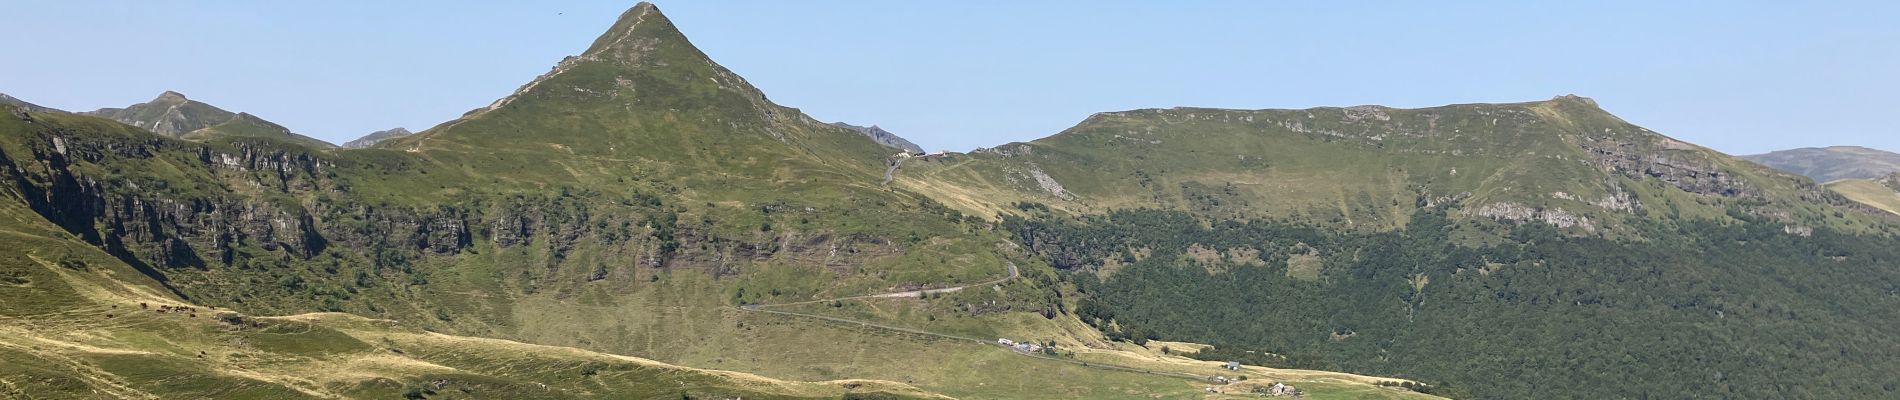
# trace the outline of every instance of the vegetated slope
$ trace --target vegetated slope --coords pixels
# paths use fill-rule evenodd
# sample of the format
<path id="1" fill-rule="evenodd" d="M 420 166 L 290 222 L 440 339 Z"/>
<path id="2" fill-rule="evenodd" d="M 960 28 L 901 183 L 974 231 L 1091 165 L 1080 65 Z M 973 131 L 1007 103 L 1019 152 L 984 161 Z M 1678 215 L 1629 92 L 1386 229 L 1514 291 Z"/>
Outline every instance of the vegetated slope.
<path id="1" fill-rule="evenodd" d="M 1877 180 L 1853 179 L 1843 179 L 1830 182 L 1826 186 L 1830 189 L 1852 200 L 1889 212 L 1900 214 L 1900 172 Z"/>
<path id="2" fill-rule="evenodd" d="M 336 313 L 277 317 L 253 317 L 193 304 L 173 296 L 138 271 L 41 218 L 13 190 L 0 190 L 0 244 L 9 249 L 0 259 L 0 331 L 0 398 L 210 398 L 233 399 L 343 398 L 681 398 L 837 398 L 848 393 L 904 398 L 938 398 L 903 384 L 879 381 L 789 382 L 736 373 L 683 368 L 637 358 L 490 339 L 451 336 L 402 327 L 394 322 Z"/>
<path id="3" fill-rule="evenodd" d="M 124 108 L 107 108 L 81 113 L 110 119 L 151 131 L 160 135 L 202 141 L 225 137 L 262 137 L 287 141 L 319 149 L 335 147 L 327 142 L 294 133 L 287 128 L 246 113 L 233 113 L 202 102 L 188 99 L 182 93 L 166 91 L 152 101 L 132 105 Z"/>
<path id="4" fill-rule="evenodd" d="M 344 143 L 341 147 L 352 149 L 368 148 L 378 143 L 391 139 L 412 135 L 413 133 L 404 128 L 399 127 L 387 130 L 373 132 L 354 140 Z"/>
<path id="5" fill-rule="evenodd" d="M 1872 345 L 1864 338 L 1889 336 L 1893 265 L 1881 253 L 1893 239 L 1895 218 L 1798 177 L 1670 138 L 1622 121 L 1585 99 L 1567 96 L 1541 102 L 1457 105 L 1413 110 L 1367 107 L 1245 111 L 1202 109 L 1143 110 L 1101 114 L 1047 139 L 906 162 L 893 185 L 922 193 L 965 211 L 1002 214 L 1017 241 L 1068 274 L 1082 292 L 1079 316 L 1117 338 L 1201 341 L 1226 350 L 1204 356 L 1412 378 L 1484 398 L 1608 395 L 1870 396 L 1889 355 L 1900 349 L 1876 344 L 1878 355 L 1845 358 L 1808 353 L 1768 362 L 1748 355 L 1805 352 L 1788 338 L 1821 338 L 1811 345 L 1837 349 Z M 1704 339 L 1678 339 L 1669 332 L 1698 332 Z M 1813 286 L 1841 290 L 1814 294 Z"/>
<path id="6" fill-rule="evenodd" d="M 0 120 L 0 148 L 9 182 L 39 214 L 142 270 L 185 299 L 255 313 L 341 311 L 412 322 L 435 329 L 621 352 L 685 351 L 667 329 L 717 324 L 727 304 L 988 280 L 1003 275 L 1002 234 L 916 195 L 879 187 L 886 149 L 850 130 L 832 127 L 775 104 L 694 49 L 653 6 L 644 4 L 631 9 L 594 47 L 491 107 L 377 149 L 325 152 L 237 130 L 200 142 L 173 140 L 129 126 L 81 115 L 7 111 Z M 700 305 L 686 311 L 653 301 Z"/>
<path id="7" fill-rule="evenodd" d="M 362 150 L 322 151 L 267 137 L 231 134 L 200 142 L 171 139 L 133 126 L 88 116 L 3 110 L 0 114 L 0 176 L 33 212 L 127 264 L 179 299 L 251 314 L 345 312 L 435 331 L 629 354 L 702 367 L 738 369 L 811 380 L 869 377 L 909 380 L 984 397 L 1182 397 L 1200 390 L 1179 379 L 1045 363 L 979 344 L 949 345 L 887 332 L 739 311 L 738 304 L 791 301 L 987 281 L 1003 276 L 1010 251 L 1005 234 L 918 195 L 879 186 L 889 150 L 850 130 L 832 127 L 775 104 L 692 48 L 651 5 L 632 9 L 596 46 L 500 102 L 429 131 Z M 1057 307 L 1048 303 L 989 304 L 989 312 L 1044 311 Z M 996 289 L 1005 292 L 1048 292 L 1039 282 L 1019 282 Z M 1062 382 L 1032 382 L 1034 368 L 1068 377 Z M 949 360 L 945 366 L 918 365 L 917 359 Z"/>
<path id="8" fill-rule="evenodd" d="M 1835 146 L 1822 148 L 1805 148 L 1779 151 L 1756 155 L 1744 156 L 1746 159 L 1781 170 L 1806 176 L 1823 183 L 1844 179 L 1877 179 L 1900 171 L 1900 154 L 1870 148 L 1854 146 Z"/>
<path id="9" fill-rule="evenodd" d="M 925 206 L 905 214 L 856 214 L 769 203 L 765 208 L 687 203 L 658 183 L 629 180 L 626 194 L 604 194 L 605 188 L 496 195 L 453 186 L 466 201 L 433 199 L 427 190 L 400 198 L 402 191 L 368 177 L 409 173 L 468 183 L 469 177 L 401 152 L 372 149 L 330 153 L 258 139 L 197 143 L 164 138 L 116 122 L 70 114 L 8 112 L 0 124 L 0 168 L 22 208 L 51 221 L 81 243 L 101 249 L 164 295 L 260 315 L 336 311 L 390 319 L 402 326 L 635 354 L 703 367 L 735 369 L 805 380 L 867 378 L 910 381 L 955 395 L 985 398 L 1186 398 L 1201 390 L 1177 378 L 1107 370 L 1023 357 L 993 346 L 936 340 L 854 325 L 740 311 L 733 304 L 866 294 L 903 287 L 991 280 L 1002 275 L 1003 258 L 1014 258 L 1000 233 Z M 1044 278 L 1010 281 L 970 293 L 964 318 L 1017 315 L 1041 325 L 1075 320 L 1064 313 L 1053 321 L 1037 313 L 1058 313 L 1048 267 L 1026 264 Z M 1406 394 L 1361 384 L 1329 383 L 1309 388 L 1314 394 L 1367 392 L 1384 398 Z M 881 239 L 872 224 L 913 231 L 918 238 Z M 587 365 L 577 363 L 522 375 L 574 373 Z M 398 202 L 435 201 L 435 208 L 410 208 Z M 513 373 L 495 372 L 494 380 L 524 379 Z M 391 199 L 376 203 L 350 198 L 358 195 Z M 726 224 L 739 225 L 740 233 L 719 232 Z M 868 201 L 854 212 L 879 211 Z M 455 352 L 452 340 L 435 348 Z"/>
<path id="10" fill-rule="evenodd" d="M 1151 109 L 1098 114 L 1061 133 L 1035 141 L 905 164 L 895 185 L 928 194 L 945 203 L 976 212 L 1003 212 L 1011 201 L 1027 201 L 1083 213 L 1138 207 L 1162 207 L 1227 218 L 1269 218 L 1373 229 L 1390 229 L 1402 225 L 1416 209 L 1433 204 L 1458 202 L 1454 217 L 1541 222 L 1606 234 L 1629 233 L 1621 226 L 1636 220 L 1724 219 L 1727 207 L 1741 206 L 1754 215 L 1774 215 L 1790 225 L 1829 225 L 1864 229 L 1872 223 L 1856 217 L 1833 217 L 1836 207 L 1853 204 L 1805 180 L 1667 137 L 1618 119 L 1583 97 L 1565 96 L 1546 101 L 1508 104 L 1469 104 L 1417 109 L 1399 109 L 1371 106 L 1298 110 Z"/>
<path id="11" fill-rule="evenodd" d="M 1900 345 L 1886 339 L 1900 332 L 1900 263 L 1893 237 L 1855 235 L 1823 228 L 1793 235 L 1780 223 L 1735 212 L 1741 223 L 1701 221 L 1634 223 L 1643 239 L 1604 239 L 1571 235 L 1539 222 L 1501 229 L 1502 240 L 1472 246 L 1457 235 L 1472 228 L 1453 221 L 1443 205 L 1419 212 L 1401 231 L 1366 233 L 1271 221 L 1207 220 L 1179 211 L 1129 210 L 1100 216 L 1012 218 L 1004 224 L 1044 257 L 1066 265 L 1081 294 L 1077 314 L 1114 338 L 1139 342 L 1151 339 L 1201 342 L 1216 346 L 1195 356 L 1273 366 L 1357 372 L 1425 381 L 1452 398 L 1601 397 L 1890 398 L 1900 386 L 1893 374 Z"/>

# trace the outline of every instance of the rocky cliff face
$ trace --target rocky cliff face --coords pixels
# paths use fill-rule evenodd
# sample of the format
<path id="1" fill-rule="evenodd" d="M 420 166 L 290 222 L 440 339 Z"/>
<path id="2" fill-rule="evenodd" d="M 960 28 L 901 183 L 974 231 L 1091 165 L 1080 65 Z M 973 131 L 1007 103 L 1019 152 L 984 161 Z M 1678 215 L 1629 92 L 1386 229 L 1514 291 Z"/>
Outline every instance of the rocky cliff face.
<path id="1" fill-rule="evenodd" d="M 387 140 L 409 136 L 414 134 L 405 128 L 398 127 L 392 129 L 374 132 L 354 140 L 344 143 L 341 147 L 354 149 L 367 148 Z"/>

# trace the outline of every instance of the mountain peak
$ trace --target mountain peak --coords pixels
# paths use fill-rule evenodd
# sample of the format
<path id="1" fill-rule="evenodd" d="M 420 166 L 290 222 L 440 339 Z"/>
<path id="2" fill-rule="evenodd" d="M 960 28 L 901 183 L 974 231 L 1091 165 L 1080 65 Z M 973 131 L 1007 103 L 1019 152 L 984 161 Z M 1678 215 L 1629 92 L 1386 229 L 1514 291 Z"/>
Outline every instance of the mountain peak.
<path id="1" fill-rule="evenodd" d="M 162 93 L 153 100 L 153 102 L 169 101 L 172 102 L 188 101 L 189 99 L 181 93 L 169 90 Z"/>
<path id="2" fill-rule="evenodd" d="M 641 2 L 621 14 L 612 27 L 596 39 L 580 57 L 584 58 L 624 56 L 634 56 L 651 49 L 656 42 L 664 40 L 684 39 L 684 35 L 678 31 L 656 6 L 648 2 Z"/>

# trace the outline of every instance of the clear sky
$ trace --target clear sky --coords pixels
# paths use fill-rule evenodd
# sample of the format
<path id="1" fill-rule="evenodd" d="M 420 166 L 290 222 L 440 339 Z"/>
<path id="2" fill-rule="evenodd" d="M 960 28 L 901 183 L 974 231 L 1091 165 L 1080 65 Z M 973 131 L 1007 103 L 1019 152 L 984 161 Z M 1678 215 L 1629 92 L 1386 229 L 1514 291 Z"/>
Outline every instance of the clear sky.
<path id="1" fill-rule="evenodd" d="M 660 1 L 656 3 L 701 49 L 766 91 L 774 100 L 825 120 L 879 125 L 932 149 L 964 150 L 1051 135 L 1095 112 L 1154 107 L 1294 108 L 1366 104 L 1417 107 L 1455 103 L 1541 100 L 1568 92 L 1590 97 L 1628 121 L 1737 155 L 1793 147 L 1853 144 L 1900 151 L 1900 22 L 1900 2 L 1521 2 L 1429 2 L 1101 1 Z M 507 94 L 568 55 L 579 53 L 633 1 L 504 2 L 500 1 L 46 1 L 0 0 L 0 91 L 47 106 L 75 110 L 132 104 L 171 89 L 232 111 L 246 111 L 333 143 L 397 125 L 419 131 Z"/>

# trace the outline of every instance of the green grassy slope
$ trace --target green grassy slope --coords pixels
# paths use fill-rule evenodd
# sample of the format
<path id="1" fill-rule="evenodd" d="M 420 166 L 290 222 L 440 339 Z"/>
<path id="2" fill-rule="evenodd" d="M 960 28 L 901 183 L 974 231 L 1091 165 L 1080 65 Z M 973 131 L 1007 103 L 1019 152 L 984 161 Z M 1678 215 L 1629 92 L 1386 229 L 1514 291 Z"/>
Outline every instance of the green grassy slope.
<path id="1" fill-rule="evenodd" d="M 538 346 L 500 340 L 451 336 L 402 327 L 394 322 L 340 314 L 313 314 L 290 317 L 251 317 L 181 301 L 132 268 L 62 230 L 27 209 L 15 193 L 0 194 L 0 244 L 9 249 L 0 260 L 0 334 L 0 396 L 11 398 L 397 398 L 411 392 L 433 398 L 677 398 L 681 396 L 767 398 L 836 398 L 851 393 L 907 398 L 937 397 L 906 385 L 877 381 L 786 382 L 746 374 L 675 367 L 647 360 L 561 347 Z"/>
<path id="2" fill-rule="evenodd" d="M 1371 106 L 1298 110 L 1151 109 L 1097 114 L 1070 129 L 1047 138 L 933 160 L 905 163 L 898 185 L 972 212 L 995 213 L 1016 201 L 1031 201 L 1085 213 L 1132 207 L 1164 207 L 1224 218 L 1263 217 L 1378 230 L 1399 227 L 1420 206 L 1458 201 L 1466 206 L 1459 216 L 1542 222 L 1585 230 L 1619 231 L 1624 222 L 1640 219 L 1723 219 L 1726 207 L 1741 206 L 1756 214 L 1785 216 L 1789 224 L 1866 228 L 1876 223 L 1855 217 L 1834 218 L 1832 211 L 1848 203 L 1808 181 L 1673 139 L 1622 121 L 1583 97 L 1565 96 L 1547 101 L 1509 104 L 1470 104 L 1418 109 L 1395 109 Z"/>
<path id="3" fill-rule="evenodd" d="M 1900 190 L 1891 186 L 1885 185 L 1878 181 L 1858 179 L 1845 179 L 1827 183 L 1827 188 L 1857 202 L 1882 210 L 1900 215 Z"/>
<path id="4" fill-rule="evenodd" d="M 889 150 L 851 130 L 830 126 L 770 102 L 739 78 L 705 58 L 649 4 L 631 9 L 594 47 L 501 102 L 422 133 L 362 150 L 327 151 L 241 131 L 202 141 L 176 140 L 96 117 L 5 110 L 0 130 L 0 174 L 30 210 L 152 280 L 154 290 L 198 304 L 260 315 L 340 312 L 393 321 L 415 329 L 635 355 L 695 367 L 743 370 L 796 379 L 825 380 L 865 377 L 917 383 L 931 390 L 980 398 L 1199 398 L 1200 386 L 1184 379 L 1048 364 L 982 345 L 951 344 L 870 329 L 742 312 L 739 304 L 794 301 L 993 280 L 1003 276 L 1005 260 L 1020 259 L 1003 232 L 915 193 L 879 186 Z M 1023 314 L 1054 308 L 1053 304 L 1024 301 L 997 310 Z M 1048 295 L 1046 286 L 1028 285 L 1007 290 Z M 1061 378 L 1051 383 L 1031 371 L 1050 371 Z"/>
<path id="5" fill-rule="evenodd" d="M 550 350 L 516 344 L 489 351 L 467 346 L 496 342 L 430 334 L 408 327 L 640 355 L 699 367 L 741 370 L 786 378 L 824 381 L 859 378 L 909 382 L 954 396 L 978 398 L 1198 398 L 1201 386 L 1183 379 L 1106 371 L 1021 357 L 997 348 L 804 319 L 742 312 L 732 306 L 738 301 L 780 301 L 887 291 L 896 282 L 938 283 L 988 280 L 1004 256 L 989 241 L 976 248 L 954 239 L 924 239 L 897 252 L 874 242 L 848 242 L 843 252 L 865 253 L 864 262 L 836 272 L 817 258 L 831 257 L 827 248 L 791 251 L 722 273 L 713 253 L 688 248 L 665 268 L 640 264 L 652 254 L 626 250 L 604 237 L 585 235 L 556 259 L 553 247 L 501 246 L 488 233 L 456 257 L 372 247 L 372 253 L 417 258 L 398 265 L 363 257 L 344 245 L 360 238 L 332 235 L 338 244 L 312 256 L 263 249 L 259 238 L 235 245 L 229 266 L 205 254 L 206 267 L 146 265 L 148 276 L 80 237 L 62 239 L 91 257 L 89 264 L 112 266 L 112 280 L 146 281 L 135 294 L 116 296 L 155 304 L 184 305 L 170 291 L 250 313 L 277 314 L 331 309 L 401 321 L 369 320 L 342 315 L 257 319 L 267 326 L 227 333 L 207 315 L 151 326 L 155 331 L 188 333 L 186 340 L 147 332 L 21 330 L 23 340 L 94 335 L 146 335 L 147 339 L 84 341 L 102 351 L 144 353 L 158 342 L 186 359 L 136 359 L 134 365 L 163 361 L 161 369 L 98 373 L 100 383 L 72 387 L 121 384 L 130 396 L 368 396 L 444 379 L 480 394 L 527 395 L 535 382 L 593 393 L 671 393 L 630 380 L 637 370 L 612 356 L 581 354 L 578 359 L 530 357 Z M 49 163 L 95 156 L 98 162 L 67 167 L 120 188 L 144 187 L 133 196 L 216 202 L 228 195 L 288 207 L 335 194 L 299 194 L 302 188 L 354 185 L 353 181 L 307 177 L 267 180 L 285 170 L 200 169 L 192 166 L 204 154 L 221 161 L 235 153 L 285 152 L 287 159 L 327 159 L 341 179 L 397 161 L 328 156 L 266 142 L 192 143 L 160 138 L 130 127 L 84 116 L 35 115 L 5 124 L 4 155 L 66 153 L 73 158 L 47 157 Z M 21 327 L 85 325 L 133 305 L 133 301 L 7 293 L 8 304 L 48 304 L 27 312 L 35 315 L 72 304 L 100 303 L 80 313 L 17 321 Z M 604 195 L 575 194 L 547 204 L 549 213 L 590 203 L 589 213 L 638 215 L 660 212 L 634 196 L 603 202 Z M 817 224 L 844 224 L 855 215 L 798 209 L 771 232 L 790 248 L 820 234 L 797 233 Z M 72 230 L 29 221 L 42 216 L 17 196 L 6 203 L 18 218 L 8 229 L 34 227 L 58 236 Z M 1326 383 L 1309 389 L 1316 394 L 1360 393 L 1375 399 L 1405 395 L 1360 384 Z M 210 376 L 212 381 L 156 388 L 137 380 L 174 373 Z M 928 216 L 901 228 L 945 232 L 974 229 L 938 216 Z M 266 341 L 296 331 L 304 347 L 228 346 L 219 343 Z M 72 375 L 81 367 L 47 361 L 20 376 Z M 622 386 L 598 385 L 578 374 L 596 362 Z M 704 216 L 723 218 L 749 215 L 748 227 L 768 218 L 714 204 Z M 118 158 L 91 151 L 106 144 L 149 156 Z M 1006 292 L 1030 296 L 1043 290 L 1027 283 L 1008 285 Z M 123 249 L 125 258 L 163 263 L 164 257 L 138 255 L 145 250 Z M 14 189 L 57 190 L 59 178 L 25 177 L 55 181 Z M 24 243 L 12 248 L 52 251 L 61 247 L 43 243 Z M 117 228 L 76 220 L 109 238 Z M 727 393 L 721 384 L 708 383 L 693 393 Z M 362 153 L 415 163 L 407 153 Z M 217 364 L 196 364 L 196 351 L 207 351 Z M 71 357 L 63 353 L 8 356 L 25 359 Z M 422 361 L 389 359 L 390 347 Z M 64 388 L 24 387 L 26 393 L 57 393 Z M 1043 317 L 1004 308 L 1004 313 L 1044 321 Z M 1029 308 L 1040 303 L 1020 300 L 1000 304 Z M 339 377 L 315 373 L 336 370 L 360 372 Z M 681 232 L 675 239 L 697 247 L 698 241 Z M 535 242 L 554 242 L 555 234 L 536 234 Z M 756 389 L 754 394 L 787 394 L 773 389 Z M 27 163 L 12 168 L 37 169 L 47 166 Z M 828 392 L 801 388 L 791 394 Z M 40 134 L 59 133 L 58 143 Z M 886 387 L 861 383 L 864 391 Z M 971 265 L 966 272 L 945 265 Z M 691 210 L 682 221 L 701 217 Z"/>
<path id="6" fill-rule="evenodd" d="M 184 134 L 180 138 L 188 140 L 201 141 L 223 140 L 229 138 L 263 138 L 286 141 L 316 149 L 332 148 L 336 146 L 324 141 L 294 133 L 282 126 L 262 119 L 247 113 L 239 113 L 228 121 Z"/>

